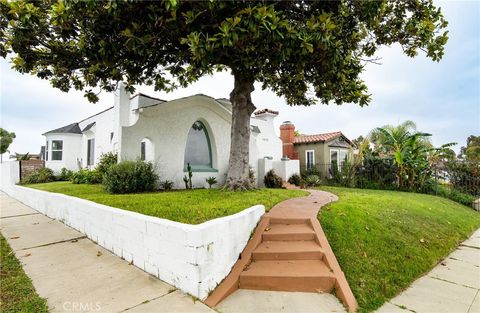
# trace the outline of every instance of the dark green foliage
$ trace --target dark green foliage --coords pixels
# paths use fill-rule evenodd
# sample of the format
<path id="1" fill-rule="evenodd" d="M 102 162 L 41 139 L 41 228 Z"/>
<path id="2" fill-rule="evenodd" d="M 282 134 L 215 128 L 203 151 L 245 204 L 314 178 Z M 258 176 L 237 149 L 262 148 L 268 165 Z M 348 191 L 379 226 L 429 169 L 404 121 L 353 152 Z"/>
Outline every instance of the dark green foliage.
<path id="1" fill-rule="evenodd" d="M 98 165 L 96 166 L 96 170 L 103 175 L 107 172 L 107 171 L 112 165 L 117 164 L 118 159 L 117 154 L 112 152 L 107 152 L 109 153 L 103 154 L 101 156 Z"/>
<path id="2" fill-rule="evenodd" d="M 48 168 L 39 168 L 32 172 L 31 174 L 24 178 L 22 178 L 21 183 L 24 184 L 29 184 L 44 183 L 51 182 L 55 180 L 55 176 L 52 170 Z"/>
<path id="3" fill-rule="evenodd" d="M 209 186 L 209 188 L 212 188 L 213 185 L 217 184 L 217 180 L 216 177 L 212 176 L 211 176 L 207 178 L 206 177 L 206 181 Z"/>
<path id="4" fill-rule="evenodd" d="M 452 187 L 460 192 L 465 193 L 476 196 L 480 196 L 480 162 L 448 162 L 446 167 Z"/>
<path id="5" fill-rule="evenodd" d="M 6 130 L 2 128 L 0 128 L 0 155 L 1 155 L 7 152 L 9 147 L 13 140 L 16 136 L 14 132 L 9 132 Z"/>
<path id="6" fill-rule="evenodd" d="M 438 186 L 436 192 L 435 190 L 436 195 L 444 197 L 467 206 L 472 206 L 473 202 L 477 199 L 475 197 L 469 194 L 463 193 L 457 190 L 446 187 L 440 186 Z"/>
<path id="7" fill-rule="evenodd" d="M 307 169 L 303 171 L 302 170 L 301 177 L 304 179 L 308 176 L 312 175 L 321 176 L 321 174 L 317 167 L 312 167 L 308 169 Z"/>
<path id="8" fill-rule="evenodd" d="M 289 183 L 294 185 L 296 186 L 300 186 L 302 182 L 302 180 L 300 176 L 301 175 L 295 174 L 294 174 L 290 176 L 288 180 Z"/>
<path id="9" fill-rule="evenodd" d="M 169 180 L 165 180 L 165 181 L 160 182 L 160 188 L 165 191 L 169 191 L 172 190 L 173 186 L 174 186 L 174 182 Z"/>
<path id="10" fill-rule="evenodd" d="M 119 194 L 139 192 L 150 191 L 154 190 L 157 184 L 158 177 L 151 162 L 146 162 L 138 160 L 139 161 L 123 161 L 117 164 L 112 165 L 103 176 L 103 181 L 102 183 L 105 189 L 108 193 Z"/>
<path id="11" fill-rule="evenodd" d="M 312 174 L 307 176 L 304 179 L 305 186 L 309 187 L 313 187 L 318 186 L 321 184 L 321 180 L 319 176 L 317 175 Z"/>
<path id="12" fill-rule="evenodd" d="M 183 180 L 185 184 L 185 189 L 192 189 L 193 187 L 192 180 L 193 174 L 192 169 L 190 163 L 187 163 L 187 176 L 186 174 L 183 178 Z"/>
<path id="13" fill-rule="evenodd" d="M 62 168 L 59 175 L 57 175 L 56 180 L 61 181 L 67 181 L 71 180 L 73 175 L 73 171 L 69 170 L 66 168 Z"/>
<path id="14" fill-rule="evenodd" d="M 99 171 L 95 170 L 82 169 L 76 172 L 75 172 L 71 175 L 71 179 L 72 183 L 77 184 L 98 184 L 102 182 L 102 175 Z"/>
<path id="15" fill-rule="evenodd" d="M 270 188 L 282 188 L 283 184 L 283 181 L 281 177 L 277 175 L 273 169 L 271 169 L 271 170 L 267 172 L 264 178 L 264 181 L 265 187 Z"/>

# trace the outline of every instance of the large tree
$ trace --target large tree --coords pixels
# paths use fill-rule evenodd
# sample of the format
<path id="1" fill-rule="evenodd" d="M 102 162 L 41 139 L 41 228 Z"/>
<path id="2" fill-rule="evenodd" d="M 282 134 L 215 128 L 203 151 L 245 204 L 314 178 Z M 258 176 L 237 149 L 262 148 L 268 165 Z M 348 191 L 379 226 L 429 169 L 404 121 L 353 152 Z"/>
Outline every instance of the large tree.
<path id="1" fill-rule="evenodd" d="M 14 132 L 9 132 L 6 130 L 2 128 L 0 128 L 0 163 L 3 162 L 3 154 L 10 151 L 8 149 L 13 140 L 16 136 Z"/>
<path id="2" fill-rule="evenodd" d="M 232 189 L 249 188 L 248 146 L 250 134 L 250 117 L 255 108 L 251 96 L 256 81 L 285 99 L 289 105 L 311 105 L 317 102 L 342 104 L 346 102 L 367 105 L 370 99 L 366 86 L 359 76 L 380 46 L 399 43 L 407 55 L 413 57 L 421 50 L 430 58 L 437 61 L 442 57 L 447 37 L 446 22 L 440 10 L 432 4 L 432 0 L 322 1 L 193 1 L 167 0 L 154 2 L 142 1 L 12 1 L 0 0 L 0 53 L 4 58 L 12 52 L 13 68 L 21 73 L 31 73 L 50 81 L 54 87 L 67 91 L 71 88 L 84 91 L 89 100 L 96 101 L 98 90 L 113 91 L 118 81 L 125 81 L 130 92 L 139 84 L 153 85 L 156 90 L 170 91 L 178 86 L 185 87 L 205 75 L 228 69 L 234 77 L 234 85 L 230 97 L 232 104 L 231 144 L 227 186 Z"/>

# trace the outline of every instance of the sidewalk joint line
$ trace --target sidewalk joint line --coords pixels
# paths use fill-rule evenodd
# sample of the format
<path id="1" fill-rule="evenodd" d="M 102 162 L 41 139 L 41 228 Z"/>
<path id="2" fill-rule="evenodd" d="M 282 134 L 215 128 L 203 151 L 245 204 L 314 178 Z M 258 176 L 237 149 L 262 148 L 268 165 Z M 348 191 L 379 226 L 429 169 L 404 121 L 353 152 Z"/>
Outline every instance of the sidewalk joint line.
<path id="1" fill-rule="evenodd" d="M 466 247 L 475 249 L 480 250 L 480 247 L 472 246 L 465 244 L 460 244 L 461 247 Z"/>
<path id="2" fill-rule="evenodd" d="M 55 242 L 44 244 L 36 246 L 25 248 L 19 249 L 14 251 L 21 251 L 33 249 L 43 247 L 57 244 L 61 243 L 70 242 L 74 240 L 78 240 L 87 238 L 87 236 L 85 235 L 83 236 L 81 236 L 67 239 Z"/>
<path id="3" fill-rule="evenodd" d="M 447 282 L 455 285 L 464 287 L 472 289 L 478 290 L 477 288 L 461 284 L 454 282 L 444 279 L 437 277 L 427 275 L 427 277 L 428 277 L 441 281 Z"/>
<path id="4" fill-rule="evenodd" d="M 477 292 L 474 297 L 471 304 L 470 305 L 468 310 L 467 313 L 471 313 L 470 312 L 472 308 L 476 298 L 478 297 L 480 293 L 480 289 L 478 290 L 477 291 Z"/>
<path id="5" fill-rule="evenodd" d="M 11 216 L 0 217 L 0 220 L 7 219 L 7 218 L 20 217 L 34 215 L 42 214 L 38 212 L 35 213 L 30 213 L 17 215 Z"/>
<path id="6" fill-rule="evenodd" d="M 166 296 L 178 290 L 177 288 L 173 288 L 169 290 L 168 291 L 167 293 L 151 299 L 148 299 L 139 304 L 133 306 L 128 308 L 124 309 L 118 313 L 120 313 L 125 312 L 132 309 L 156 300 Z"/>

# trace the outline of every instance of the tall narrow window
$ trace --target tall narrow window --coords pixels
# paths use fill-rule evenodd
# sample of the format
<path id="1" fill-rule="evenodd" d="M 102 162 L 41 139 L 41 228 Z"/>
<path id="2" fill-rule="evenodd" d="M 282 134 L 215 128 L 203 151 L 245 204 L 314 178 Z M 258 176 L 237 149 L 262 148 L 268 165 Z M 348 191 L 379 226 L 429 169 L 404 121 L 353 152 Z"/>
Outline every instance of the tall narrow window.
<path id="1" fill-rule="evenodd" d="M 93 165 L 94 163 L 94 147 L 95 139 L 89 139 L 87 142 L 87 165 Z"/>
<path id="2" fill-rule="evenodd" d="M 146 143 L 147 142 L 143 141 L 141 143 L 141 155 L 140 157 L 142 161 L 145 161 L 146 159 Z"/>
<path id="3" fill-rule="evenodd" d="M 346 150 L 340 150 L 339 153 L 339 167 L 340 171 L 342 169 L 344 164 L 347 160 L 348 154 Z"/>
<path id="4" fill-rule="evenodd" d="M 312 169 L 315 165 L 315 157 L 314 150 L 307 150 L 306 153 L 306 165 L 307 169 Z"/>
<path id="5" fill-rule="evenodd" d="M 52 140 L 52 161 L 61 161 L 63 156 L 63 141 L 61 140 Z"/>
<path id="6" fill-rule="evenodd" d="M 185 155 L 184 164 L 186 168 L 188 162 L 192 167 L 194 169 L 212 169 L 212 160 L 210 142 L 206 128 L 204 124 L 200 121 L 196 121 L 192 126 L 188 134 L 185 151 Z"/>
<path id="7" fill-rule="evenodd" d="M 45 160 L 48 161 L 49 159 L 49 142 L 47 139 L 45 149 Z"/>

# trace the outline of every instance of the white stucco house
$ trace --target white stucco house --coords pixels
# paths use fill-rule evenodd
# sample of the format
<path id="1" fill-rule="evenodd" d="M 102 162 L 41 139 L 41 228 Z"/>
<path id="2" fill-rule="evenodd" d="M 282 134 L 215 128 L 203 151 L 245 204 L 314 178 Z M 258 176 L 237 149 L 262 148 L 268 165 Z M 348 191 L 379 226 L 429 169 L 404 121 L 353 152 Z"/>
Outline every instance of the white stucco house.
<path id="1" fill-rule="evenodd" d="M 206 185 L 205 178 L 215 176 L 221 185 L 225 181 L 229 158 L 231 123 L 231 103 L 226 99 L 217 99 L 200 94 L 178 99 L 167 101 L 141 94 L 131 96 L 121 85 L 115 93 L 113 106 L 86 119 L 43 133 L 46 138 L 45 157 L 46 166 L 57 172 L 64 168 L 75 170 L 82 168 L 94 168 L 102 154 L 110 152 L 118 153 L 119 160 L 134 160 L 139 158 L 154 163 L 161 180 L 172 180 L 177 188 L 184 188 L 183 177 L 186 172 L 186 164 L 190 163 L 194 172 L 192 181 L 195 187 L 202 187 Z M 285 180 L 294 173 L 299 173 L 299 160 L 282 159 L 282 142 L 275 131 L 273 122 L 278 112 L 265 109 L 254 113 L 251 119 L 250 164 L 255 171 L 259 187 L 263 185 L 263 177 L 268 170 L 272 168 Z"/>

